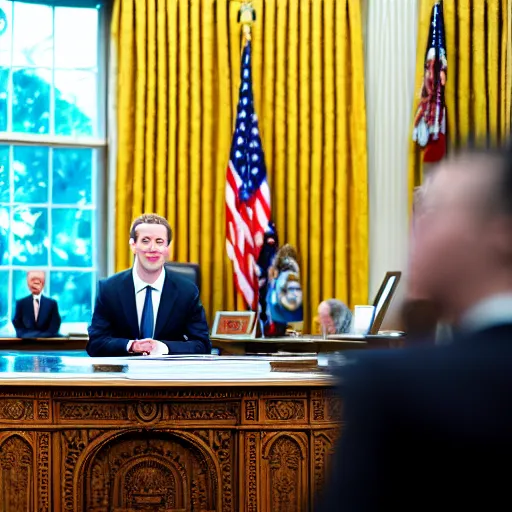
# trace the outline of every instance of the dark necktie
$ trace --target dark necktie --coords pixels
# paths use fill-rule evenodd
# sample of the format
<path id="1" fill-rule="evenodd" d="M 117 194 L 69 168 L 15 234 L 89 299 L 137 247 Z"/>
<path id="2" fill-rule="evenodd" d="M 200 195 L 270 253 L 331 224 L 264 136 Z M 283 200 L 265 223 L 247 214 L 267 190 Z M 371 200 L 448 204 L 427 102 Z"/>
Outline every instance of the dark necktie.
<path id="1" fill-rule="evenodd" d="M 145 300 L 143 309 L 142 314 L 140 326 L 140 339 L 153 338 L 154 320 L 154 316 L 152 300 L 152 287 L 147 286 Z"/>

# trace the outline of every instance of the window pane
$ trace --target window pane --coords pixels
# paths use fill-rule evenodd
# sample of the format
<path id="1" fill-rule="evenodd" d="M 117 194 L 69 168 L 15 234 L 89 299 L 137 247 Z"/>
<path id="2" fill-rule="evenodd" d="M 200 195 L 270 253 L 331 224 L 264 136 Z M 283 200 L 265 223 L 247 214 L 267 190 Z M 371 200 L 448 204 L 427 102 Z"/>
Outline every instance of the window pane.
<path id="1" fill-rule="evenodd" d="M 94 151 L 91 149 L 53 149 L 53 178 L 52 201 L 57 204 L 90 204 L 92 199 L 92 160 Z"/>
<path id="2" fill-rule="evenodd" d="M 92 211 L 88 210 L 72 209 L 54 209 L 52 212 L 52 266 L 94 267 L 92 244 Z"/>
<path id="3" fill-rule="evenodd" d="M 53 64 L 53 18 L 52 7 L 47 5 L 40 5 L 32 3 L 14 2 L 13 31 L 13 66 L 51 67 Z"/>
<path id="4" fill-rule="evenodd" d="M 97 121 L 97 95 L 96 91 L 97 83 L 97 77 L 96 73 L 81 71 L 55 71 L 55 96 L 56 100 L 55 123 L 55 133 L 61 135 L 71 135 L 75 136 L 82 135 L 97 135 L 96 125 Z"/>
<path id="5" fill-rule="evenodd" d="M 16 132 L 45 134 L 49 132 L 50 106 L 50 88 L 49 83 L 51 79 L 51 71 L 45 70 L 18 69 L 13 71 L 13 105 L 12 109 L 13 121 L 13 131 Z"/>
<path id="6" fill-rule="evenodd" d="M 95 272 L 70 272 L 66 271 L 60 272 L 56 271 L 52 271 L 50 277 L 51 297 L 58 301 L 59 311 L 62 318 L 63 322 L 89 322 L 92 315 L 91 307 L 92 293 L 92 282 L 95 278 Z"/>
<path id="7" fill-rule="evenodd" d="M 14 245 L 11 249 L 13 264 L 32 266 L 48 266 L 48 217 L 46 209 L 40 208 L 16 207 L 14 211 L 12 226 L 11 226 L 14 237 Z"/>
<path id="8" fill-rule="evenodd" d="M 48 155 L 49 151 L 47 147 L 15 146 L 13 154 L 13 163 L 15 191 L 15 202 L 34 203 L 48 203 Z"/>
<path id="9" fill-rule="evenodd" d="M 16 270 L 13 273 L 12 289 L 13 305 L 13 314 L 14 310 L 15 301 L 19 300 L 27 296 L 31 293 L 28 288 L 26 277 L 28 271 Z"/>
<path id="10" fill-rule="evenodd" d="M 81 68 L 96 68 L 98 55 L 98 11 L 95 9 L 88 9 L 61 7 L 55 7 L 55 67 L 76 69 Z"/>
<path id="11" fill-rule="evenodd" d="M 8 93 L 9 73 L 9 69 L 5 67 L 0 67 L 0 131 L 7 131 L 8 125 Z M 0 36 L 0 46 L 2 39 Z"/>
<path id="12" fill-rule="evenodd" d="M 9 318 L 8 307 L 9 299 L 8 295 L 9 291 L 9 270 L 0 270 L 0 331 L 6 330 L 11 322 L 11 318 Z"/>
<path id="13" fill-rule="evenodd" d="M 9 146 L 0 145 L 0 202 L 10 202 L 10 192 L 9 188 L 10 184 L 9 165 Z"/>
<path id="14" fill-rule="evenodd" d="M 0 265 L 9 265 L 9 242 L 10 220 L 9 216 L 10 214 L 10 208 L 6 207 L 0 207 Z"/>
<path id="15" fill-rule="evenodd" d="M 12 21 L 12 13 L 13 3 L 6 0 L 0 0 L 0 66 L 11 66 L 11 61 Z"/>

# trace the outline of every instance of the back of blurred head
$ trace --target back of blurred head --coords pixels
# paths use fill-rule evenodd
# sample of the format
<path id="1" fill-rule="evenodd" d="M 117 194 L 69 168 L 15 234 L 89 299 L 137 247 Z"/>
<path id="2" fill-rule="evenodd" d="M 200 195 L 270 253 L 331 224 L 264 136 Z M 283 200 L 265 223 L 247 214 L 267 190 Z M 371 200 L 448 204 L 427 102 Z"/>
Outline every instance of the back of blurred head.
<path id="1" fill-rule="evenodd" d="M 426 179 L 415 223 L 410 272 L 410 298 L 415 299 L 425 299 L 433 301 L 445 319 L 457 322 L 465 312 L 480 301 L 495 295 L 512 292 L 512 153 L 508 150 L 492 150 L 487 151 L 467 149 L 455 157 L 440 164 Z"/>

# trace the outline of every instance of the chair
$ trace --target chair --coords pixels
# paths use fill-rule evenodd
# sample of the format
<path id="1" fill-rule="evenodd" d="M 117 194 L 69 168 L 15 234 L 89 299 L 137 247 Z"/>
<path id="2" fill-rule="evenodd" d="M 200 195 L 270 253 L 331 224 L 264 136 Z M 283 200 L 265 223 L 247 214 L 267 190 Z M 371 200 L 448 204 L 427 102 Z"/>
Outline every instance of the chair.
<path id="1" fill-rule="evenodd" d="M 172 271 L 177 273 L 186 278 L 191 280 L 197 286 L 200 291 L 201 287 L 201 280 L 200 265 L 193 263 L 187 263 L 169 262 L 164 265 Z"/>

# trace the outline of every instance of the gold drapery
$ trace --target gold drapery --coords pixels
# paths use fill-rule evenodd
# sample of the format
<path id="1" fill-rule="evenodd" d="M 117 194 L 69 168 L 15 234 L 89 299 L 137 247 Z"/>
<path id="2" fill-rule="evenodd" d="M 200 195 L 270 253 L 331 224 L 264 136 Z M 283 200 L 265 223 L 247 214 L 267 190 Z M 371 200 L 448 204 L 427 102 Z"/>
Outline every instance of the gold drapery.
<path id="1" fill-rule="evenodd" d="M 232 268 L 225 251 L 225 181 L 238 95 L 241 48 L 241 27 L 237 20 L 241 2 L 230 0 L 115 0 L 111 34 L 117 61 L 117 160 L 115 262 L 117 272 L 132 265 L 127 241 L 131 220 L 142 212 L 154 212 L 166 216 L 174 229 L 173 256 L 176 261 L 199 262 L 202 273 L 202 298 L 210 320 L 215 311 L 241 307 L 241 300 L 234 298 Z M 271 191 L 273 215 L 282 245 L 285 241 L 297 247 L 300 257 L 304 295 L 306 330 L 320 300 L 334 296 L 351 304 L 366 304 L 368 281 L 367 172 L 362 30 L 359 0 L 257 0 L 253 2 L 257 18 L 252 30 L 254 93 Z"/>
<path id="2" fill-rule="evenodd" d="M 474 137 L 476 141 L 493 144 L 504 142 L 510 134 L 511 125 L 512 75 L 511 12 L 512 0 L 447 0 L 443 2 L 446 39 L 446 47 L 448 63 L 448 75 L 445 93 L 447 109 L 447 136 L 448 152 L 466 143 L 469 136 Z M 423 77 L 424 61 L 430 23 L 431 10 L 436 0 L 421 0 L 420 5 L 416 75 L 416 89 L 419 95 L 415 98 L 414 113 L 417 107 Z M 422 154 L 418 146 L 411 141 L 410 146 L 410 170 L 409 177 L 411 197 L 414 187 L 420 185 L 423 177 L 422 166 Z"/>

